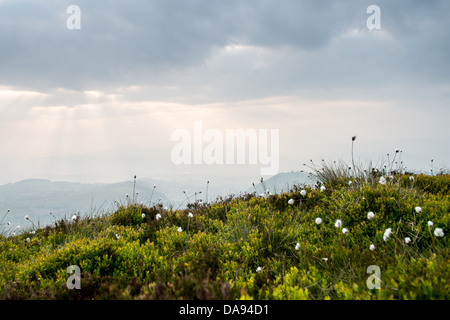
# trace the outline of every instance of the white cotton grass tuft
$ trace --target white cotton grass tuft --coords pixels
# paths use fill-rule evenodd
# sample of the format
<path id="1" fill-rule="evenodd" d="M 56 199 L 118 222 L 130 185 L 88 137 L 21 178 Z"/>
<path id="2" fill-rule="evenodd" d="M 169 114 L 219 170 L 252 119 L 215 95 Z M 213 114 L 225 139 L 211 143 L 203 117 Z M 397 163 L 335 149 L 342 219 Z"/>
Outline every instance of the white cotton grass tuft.
<path id="1" fill-rule="evenodd" d="M 383 185 L 387 184 L 386 183 L 386 178 L 382 177 L 380 177 L 379 183 Z"/>
<path id="2" fill-rule="evenodd" d="M 161 219 L 162 218 L 161 214 L 157 213 L 159 214 L 156 214 L 156 217 L 155 217 L 157 221 Z"/>
<path id="3" fill-rule="evenodd" d="M 429 228 L 430 227 L 434 225 L 435 224 L 431 221 L 428 221 L 427 223 Z"/>
<path id="4" fill-rule="evenodd" d="M 343 224 L 341 219 L 337 219 L 334 225 L 335 225 L 336 228 L 338 228 L 342 227 L 342 223 Z"/>
<path id="5" fill-rule="evenodd" d="M 182 232 L 182 228 L 180 226 L 177 230 L 178 232 Z"/>
<path id="6" fill-rule="evenodd" d="M 30 219 L 28 215 L 25 215 L 24 218 L 25 220 L 29 220 Z"/>
<path id="7" fill-rule="evenodd" d="M 305 196 L 307 194 L 306 190 L 302 189 L 304 190 L 301 190 L 300 194 L 303 196 Z"/>
<path id="8" fill-rule="evenodd" d="M 385 241 L 389 240 L 390 236 L 391 236 L 392 232 L 391 228 L 387 228 L 384 232 L 383 236 L 383 240 Z"/>
<path id="9" fill-rule="evenodd" d="M 143 218 L 145 218 L 146 214 L 145 216 L 145 213 L 142 213 L 141 216 Z"/>
<path id="10" fill-rule="evenodd" d="M 409 244 L 411 242 L 411 238 L 409 237 L 407 237 L 404 239 L 405 243 L 405 244 Z"/>
<path id="11" fill-rule="evenodd" d="M 257 267 L 256 272 L 259 273 L 260 273 L 262 269 L 260 268 L 262 267 Z"/>
<path id="12" fill-rule="evenodd" d="M 297 242 L 295 248 L 296 251 L 300 250 L 300 244 L 301 243 Z"/>
<path id="13" fill-rule="evenodd" d="M 194 217 L 192 213 L 193 212 L 189 212 L 188 214 L 188 218 L 193 218 Z"/>
<path id="14" fill-rule="evenodd" d="M 422 208 L 418 206 L 416 206 L 415 209 L 416 213 L 421 213 L 422 212 Z"/>
<path id="15" fill-rule="evenodd" d="M 294 203 L 294 199 L 291 198 L 288 202 L 289 205 L 293 205 Z"/>
<path id="16" fill-rule="evenodd" d="M 118 234 L 115 235 L 117 239 L 120 239 L 120 234 L 116 233 Z"/>
<path id="17" fill-rule="evenodd" d="M 323 192 L 326 190 L 326 187 L 322 185 L 320 188 L 320 191 Z"/>
<path id="18" fill-rule="evenodd" d="M 315 219 L 315 223 L 319 225 L 322 223 L 322 219 L 319 217 Z"/>
<path id="19" fill-rule="evenodd" d="M 370 211 L 369 213 L 368 211 L 367 218 L 367 219 L 371 220 L 374 219 L 375 215 L 374 212 Z"/>
<path id="20" fill-rule="evenodd" d="M 342 231 L 343 234 L 345 234 L 349 231 L 348 230 L 347 228 L 343 228 Z"/>
<path id="21" fill-rule="evenodd" d="M 77 215 L 73 215 L 71 218 L 72 222 L 73 221 L 77 220 Z"/>
<path id="22" fill-rule="evenodd" d="M 370 250 L 373 251 L 376 249 L 375 245 L 373 244 L 372 243 L 369 247 Z"/>
<path id="23" fill-rule="evenodd" d="M 435 228 L 434 233 L 435 236 L 438 237 L 442 237 L 444 236 L 444 232 L 442 228 Z"/>

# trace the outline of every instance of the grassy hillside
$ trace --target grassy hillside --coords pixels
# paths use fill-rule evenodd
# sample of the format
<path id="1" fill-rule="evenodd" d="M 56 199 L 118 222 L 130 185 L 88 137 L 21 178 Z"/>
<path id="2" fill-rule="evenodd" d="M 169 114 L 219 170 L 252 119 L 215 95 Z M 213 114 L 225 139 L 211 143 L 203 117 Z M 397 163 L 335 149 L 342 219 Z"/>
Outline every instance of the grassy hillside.
<path id="1" fill-rule="evenodd" d="M 62 220 L 44 229 L 34 230 L 30 220 L 30 229 L 17 236 L 0 236 L 0 299 L 450 299 L 449 245 L 448 237 L 450 210 L 449 194 L 450 176 L 404 175 L 400 174 L 386 180 L 353 180 L 350 185 L 344 178 L 323 180 L 325 189 L 319 184 L 313 188 L 299 186 L 286 193 L 262 197 L 250 194 L 236 198 L 230 197 L 211 204 L 191 204 L 187 210 L 169 211 L 158 206 L 148 207 L 140 205 L 120 206 L 112 215 Z M 66 271 L 71 264 L 81 268 L 81 289 L 68 290 L 66 283 L 70 275 Z M 378 290 L 374 270 L 378 267 L 380 281 Z"/>

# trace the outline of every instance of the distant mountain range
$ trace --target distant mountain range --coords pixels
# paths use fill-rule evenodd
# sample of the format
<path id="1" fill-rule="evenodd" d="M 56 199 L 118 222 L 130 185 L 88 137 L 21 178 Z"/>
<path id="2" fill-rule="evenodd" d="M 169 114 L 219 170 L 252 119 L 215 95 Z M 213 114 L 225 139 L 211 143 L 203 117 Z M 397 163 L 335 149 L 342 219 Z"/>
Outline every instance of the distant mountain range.
<path id="1" fill-rule="evenodd" d="M 223 184 L 218 185 L 202 183 L 181 183 L 174 181 L 161 181 L 149 179 L 136 179 L 134 200 L 133 198 L 134 180 L 108 184 L 89 184 L 33 179 L 24 180 L 16 183 L 11 183 L 0 186 L 0 221 L 6 212 L 7 214 L 0 229 L 1 232 L 7 221 L 11 223 L 11 228 L 19 225 L 24 229 L 31 227 L 31 222 L 24 220 L 25 215 L 29 216 L 32 221 L 42 227 L 52 222 L 54 216 L 58 219 L 64 217 L 70 217 L 75 214 L 88 215 L 99 213 L 109 213 L 116 209 L 119 205 L 133 202 L 142 203 L 146 205 L 160 201 L 164 206 L 175 209 L 184 207 L 188 203 L 196 200 L 213 201 L 219 196 L 226 196 L 232 194 L 251 193 L 256 192 L 260 194 L 267 190 L 273 193 L 287 192 L 295 184 L 308 184 L 312 182 L 305 173 L 292 171 L 278 174 L 265 181 L 256 183 L 254 187 L 251 182 L 245 187 L 235 187 Z"/>

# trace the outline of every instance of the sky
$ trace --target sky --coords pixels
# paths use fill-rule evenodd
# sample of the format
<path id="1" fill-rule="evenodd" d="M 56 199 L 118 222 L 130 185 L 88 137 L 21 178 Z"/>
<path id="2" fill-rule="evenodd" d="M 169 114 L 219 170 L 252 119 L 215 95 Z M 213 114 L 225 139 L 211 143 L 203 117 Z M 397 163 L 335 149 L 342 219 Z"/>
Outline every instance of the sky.
<path id="1" fill-rule="evenodd" d="M 354 154 L 357 161 L 380 164 L 398 148 L 402 150 L 402 159 L 409 170 L 429 171 L 432 158 L 436 167 L 450 167 L 449 129 L 450 81 L 450 1 L 442 0 L 357 0 L 341 1 L 323 0 L 136 0 L 124 1 L 0 0 L 0 184 L 35 178 L 81 182 L 112 182 L 130 180 L 133 176 L 169 180 L 209 180 L 224 183 L 252 183 L 264 175 L 262 154 L 265 149 L 275 165 L 273 173 L 304 169 L 302 164 L 309 161 L 351 160 L 351 137 L 356 135 Z M 194 158 L 200 151 L 200 158 L 213 149 L 224 157 L 229 156 L 225 138 L 227 132 L 240 129 L 257 134 L 257 163 L 250 163 L 251 143 L 246 144 L 248 156 L 245 163 L 195 163 Z M 191 163 L 175 163 L 173 152 L 182 143 L 192 155 Z M 369 28 L 368 19 L 376 12 L 366 10 L 373 4 L 379 7 L 379 28 Z M 263 139 L 261 132 L 278 132 L 274 139 Z M 174 140 L 174 132 L 184 133 L 183 140 Z M 72 5 L 78 6 L 79 14 L 66 10 Z"/>

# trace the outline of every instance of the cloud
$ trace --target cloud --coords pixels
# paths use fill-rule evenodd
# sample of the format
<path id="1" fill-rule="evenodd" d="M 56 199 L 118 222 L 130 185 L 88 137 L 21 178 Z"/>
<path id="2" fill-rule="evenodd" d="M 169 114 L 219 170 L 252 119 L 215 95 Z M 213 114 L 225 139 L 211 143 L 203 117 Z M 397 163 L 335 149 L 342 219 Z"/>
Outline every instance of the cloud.
<path id="1" fill-rule="evenodd" d="M 130 2 L 112 1 L 105 2 L 77 1 L 81 9 L 82 30 L 67 30 L 65 22 L 68 16 L 65 11 L 70 1 L 22 1 L 18 3 L 10 1 L 0 3 L 0 39 L 5 44 L 0 54 L 0 84 L 44 90 L 61 87 L 72 90 L 114 89 L 120 86 L 145 85 L 188 87 L 193 84 L 203 90 L 209 82 L 240 79 L 244 82 L 251 82 L 255 76 L 264 83 L 254 83 L 257 88 L 276 88 L 275 81 L 285 86 L 296 85 L 318 84 L 337 86 L 343 82 L 352 85 L 361 83 L 361 78 L 378 73 L 389 79 L 398 74 L 406 75 L 409 81 L 413 77 L 442 78 L 448 73 L 448 64 L 444 63 L 449 51 L 447 38 L 449 22 L 443 14 L 450 5 L 442 1 L 408 4 L 381 1 L 383 28 L 377 35 L 368 31 L 365 24 L 368 15 L 364 12 L 370 1 L 339 3 L 332 1 L 235 1 L 171 0 L 147 1 L 138 0 Z M 221 59 L 219 68 L 231 70 L 222 74 L 208 63 L 217 58 Z M 250 50 L 230 51 L 233 46 L 251 48 L 268 53 L 259 54 Z M 260 67 L 255 69 L 255 53 Z"/>
<path id="2" fill-rule="evenodd" d="M 224 130 L 228 128 L 282 128 L 282 168 L 288 170 L 303 157 L 323 156 L 327 149 L 335 156 L 345 156 L 338 149 L 346 148 L 345 137 L 357 134 L 372 141 L 365 151 L 372 154 L 393 147 L 392 137 L 400 137 L 413 149 L 416 140 L 422 149 L 449 158 L 440 146 L 450 135 L 441 119 L 448 118 L 450 63 L 448 1 L 375 1 L 381 7 L 381 30 L 368 30 L 366 10 L 374 1 L 256 0 L 212 0 L 56 1 L 0 1 L 0 89 L 0 137 L 7 137 L 0 147 L 1 162 L 13 175 L 20 170 L 13 167 L 19 158 L 25 171 L 27 165 L 36 172 L 49 172 L 55 167 L 62 174 L 71 170 L 85 170 L 87 176 L 98 171 L 125 173 L 136 165 L 140 168 L 152 167 L 153 174 L 164 167 L 169 172 L 201 172 L 205 168 L 173 168 L 169 159 L 171 131 L 177 128 L 190 128 L 195 120 L 203 120 L 206 126 Z M 67 6 L 77 4 L 81 10 L 81 30 L 70 30 L 66 28 Z M 416 151 L 417 164 L 423 162 L 422 156 Z M 82 167 L 88 163 L 96 164 L 94 169 Z M 223 167 L 210 171 L 222 172 Z"/>

